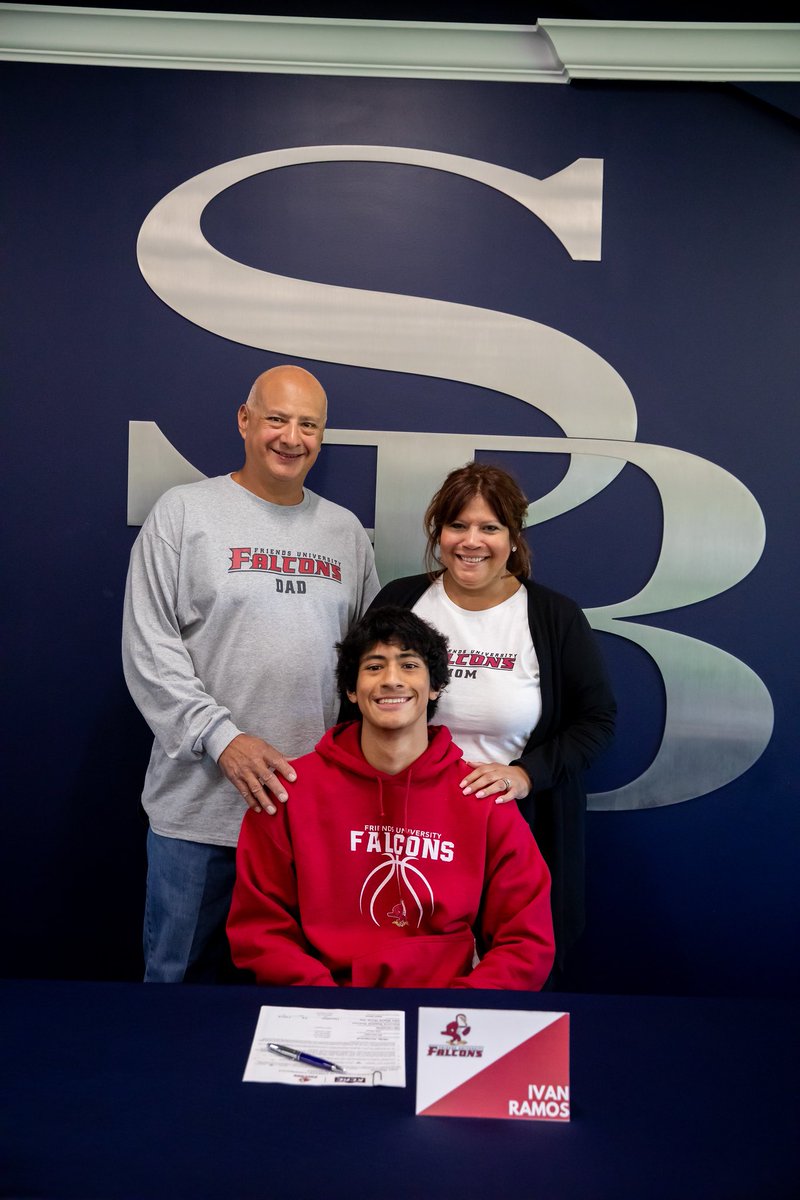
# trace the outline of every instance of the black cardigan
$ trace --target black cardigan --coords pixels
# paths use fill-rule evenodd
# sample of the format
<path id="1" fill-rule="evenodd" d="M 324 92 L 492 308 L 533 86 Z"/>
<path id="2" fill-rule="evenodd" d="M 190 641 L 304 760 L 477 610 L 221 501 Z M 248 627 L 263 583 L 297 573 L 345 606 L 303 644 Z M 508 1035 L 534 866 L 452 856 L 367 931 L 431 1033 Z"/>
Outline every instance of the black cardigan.
<path id="1" fill-rule="evenodd" d="M 562 968 L 566 951 L 582 931 L 585 918 L 585 825 L 586 795 L 582 773 L 613 738 L 616 704 L 597 645 L 583 612 L 573 601 L 532 581 L 520 580 L 527 592 L 529 627 L 539 664 L 542 708 L 541 717 L 521 755 L 513 764 L 523 766 L 533 783 L 530 795 L 518 804 L 534 835 L 552 874 L 552 904 L 556 941 L 556 964 Z M 394 580 L 383 588 L 370 605 L 371 609 L 390 604 L 410 609 L 431 584 L 430 576 L 425 574 Z"/>

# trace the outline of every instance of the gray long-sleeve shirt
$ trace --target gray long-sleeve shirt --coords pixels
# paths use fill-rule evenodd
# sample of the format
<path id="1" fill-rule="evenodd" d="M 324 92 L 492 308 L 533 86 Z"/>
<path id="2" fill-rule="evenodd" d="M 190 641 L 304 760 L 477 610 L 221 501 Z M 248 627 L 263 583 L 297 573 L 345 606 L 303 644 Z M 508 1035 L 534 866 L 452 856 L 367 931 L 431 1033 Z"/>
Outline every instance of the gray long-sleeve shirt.
<path id="1" fill-rule="evenodd" d="M 365 531 L 353 514 L 306 489 L 301 504 L 281 507 L 264 501 L 225 476 L 171 489 L 153 507 L 133 547 L 126 589 L 123 628 L 123 660 L 127 686 L 155 736 L 142 799 L 153 829 L 161 835 L 220 845 L 235 845 L 245 805 L 217 766 L 218 756 L 239 732 L 260 736 L 291 758 L 309 752 L 336 717 L 335 646 L 379 590 L 373 552 Z"/>

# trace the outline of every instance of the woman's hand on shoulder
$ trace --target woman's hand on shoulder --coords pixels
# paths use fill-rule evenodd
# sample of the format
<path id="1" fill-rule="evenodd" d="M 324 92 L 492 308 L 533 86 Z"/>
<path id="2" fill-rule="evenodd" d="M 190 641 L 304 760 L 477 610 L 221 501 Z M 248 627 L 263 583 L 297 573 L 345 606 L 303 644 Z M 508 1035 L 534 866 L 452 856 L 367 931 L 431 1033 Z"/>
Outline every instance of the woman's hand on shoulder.
<path id="1" fill-rule="evenodd" d="M 471 770 L 460 783 L 464 796 L 473 794 L 479 799 L 494 795 L 496 803 L 506 803 L 512 800 L 523 800 L 531 791 L 531 781 L 523 767 L 494 762 L 492 763 L 470 763 L 466 764 Z"/>

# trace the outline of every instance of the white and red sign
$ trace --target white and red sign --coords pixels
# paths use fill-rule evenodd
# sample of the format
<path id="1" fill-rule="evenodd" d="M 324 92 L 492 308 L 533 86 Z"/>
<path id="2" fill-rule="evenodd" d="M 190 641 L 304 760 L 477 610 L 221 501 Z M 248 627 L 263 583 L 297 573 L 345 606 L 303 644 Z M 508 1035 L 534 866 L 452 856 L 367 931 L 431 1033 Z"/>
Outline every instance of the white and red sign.
<path id="1" fill-rule="evenodd" d="M 502 1011 L 477 1009 L 454 1004 L 452 1009 L 426 1008 L 419 1009 L 416 1113 L 425 1116 L 466 1116 L 526 1120 L 570 1121 L 569 1050 L 569 1013 L 557 1012 Z"/>

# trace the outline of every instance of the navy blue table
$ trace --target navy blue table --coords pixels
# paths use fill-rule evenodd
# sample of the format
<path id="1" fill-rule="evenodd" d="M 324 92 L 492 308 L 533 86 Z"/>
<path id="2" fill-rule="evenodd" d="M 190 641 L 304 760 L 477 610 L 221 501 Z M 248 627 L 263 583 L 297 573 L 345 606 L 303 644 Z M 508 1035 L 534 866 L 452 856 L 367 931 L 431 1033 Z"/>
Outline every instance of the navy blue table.
<path id="1" fill-rule="evenodd" d="M 414 1112 L 416 1015 L 419 1005 L 453 1006 L 453 992 L 182 987 L 30 981 L 0 983 L 2 1022 L 0 1145 L 0 1193 L 3 1197 L 96 1200 L 217 1200 L 325 1198 L 361 1200 L 438 1200 L 498 1197 L 502 1200 L 775 1200 L 800 1194 L 795 1016 L 789 1002 L 491 993 L 469 993 L 471 1007 L 567 1010 L 572 1014 L 572 1120 L 570 1124 L 417 1117 Z M 261 1003 L 406 1008 L 408 1088 L 335 1090 L 241 1083 L 241 1079 Z"/>

